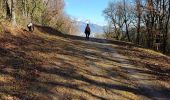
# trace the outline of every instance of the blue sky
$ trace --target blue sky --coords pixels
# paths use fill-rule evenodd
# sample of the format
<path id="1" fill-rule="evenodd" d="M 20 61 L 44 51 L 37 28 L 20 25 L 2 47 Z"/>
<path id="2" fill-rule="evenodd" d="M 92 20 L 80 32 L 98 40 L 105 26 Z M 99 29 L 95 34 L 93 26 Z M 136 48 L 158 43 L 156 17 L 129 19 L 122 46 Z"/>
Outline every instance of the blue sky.
<path id="1" fill-rule="evenodd" d="M 74 18 L 78 18 L 76 19 L 83 21 L 90 20 L 90 23 L 94 23 L 97 24 L 102 25 L 106 24 L 105 19 L 102 13 L 103 10 L 107 7 L 108 3 L 111 0 L 65 0 L 66 5 L 65 6 L 65 10 L 67 14 Z"/>

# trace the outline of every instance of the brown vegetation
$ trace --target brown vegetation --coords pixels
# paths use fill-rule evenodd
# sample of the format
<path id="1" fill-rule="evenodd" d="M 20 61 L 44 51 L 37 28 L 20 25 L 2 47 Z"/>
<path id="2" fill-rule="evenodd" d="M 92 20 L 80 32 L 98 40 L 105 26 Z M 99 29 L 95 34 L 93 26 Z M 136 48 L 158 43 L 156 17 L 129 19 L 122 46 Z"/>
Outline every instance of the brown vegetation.
<path id="1" fill-rule="evenodd" d="M 64 12 L 64 1 L 62 0 L 0 0 L 0 20 L 2 20 L 2 19 L 10 22 L 14 25 L 13 26 L 21 25 L 25 26 L 29 23 L 32 22 L 33 24 L 37 24 L 45 26 L 49 26 L 61 31 L 64 33 L 69 34 L 75 34 L 77 30 L 75 26 L 75 22 Z"/>
<path id="2" fill-rule="evenodd" d="M 106 37 L 109 38 L 126 41 L 130 41 L 136 44 L 141 45 L 148 48 L 153 49 L 160 51 L 164 53 L 169 52 L 169 39 L 170 31 L 169 33 L 170 17 L 170 1 L 168 0 L 136 0 L 132 1 L 130 0 L 126 0 L 126 4 L 124 0 L 122 1 L 114 2 L 110 2 L 107 8 L 103 11 L 104 15 L 109 22 L 108 28 L 110 28 L 111 29 L 106 29 Z"/>
<path id="3" fill-rule="evenodd" d="M 132 44 L 117 41 L 113 41 L 98 39 L 91 39 L 90 41 L 86 41 L 84 38 L 80 37 L 65 35 L 58 31 L 54 29 L 49 27 L 45 27 L 37 26 L 36 30 L 32 33 L 25 30 L 21 30 L 20 28 L 14 29 L 8 27 L 1 32 L 0 43 L 0 99 L 8 100 L 31 99 L 38 100 L 75 99 L 103 99 L 113 99 L 120 100 L 125 99 L 129 100 L 146 99 L 156 99 L 161 98 L 166 99 L 170 98 L 170 88 L 169 84 L 170 80 L 169 78 L 170 74 L 170 58 L 162 54 L 153 51 L 140 48 L 136 47 Z"/>

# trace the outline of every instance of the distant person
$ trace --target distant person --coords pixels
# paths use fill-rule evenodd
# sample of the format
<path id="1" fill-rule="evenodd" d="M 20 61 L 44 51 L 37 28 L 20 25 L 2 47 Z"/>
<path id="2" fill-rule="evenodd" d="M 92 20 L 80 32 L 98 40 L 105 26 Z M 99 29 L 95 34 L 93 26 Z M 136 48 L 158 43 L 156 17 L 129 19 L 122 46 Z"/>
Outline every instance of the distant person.
<path id="1" fill-rule="evenodd" d="M 90 33 L 91 31 L 89 25 L 88 23 L 85 29 L 86 39 L 89 39 Z"/>
<path id="2" fill-rule="evenodd" d="M 30 22 L 27 26 L 28 30 L 32 32 L 33 30 L 34 32 L 34 26 L 32 22 Z"/>

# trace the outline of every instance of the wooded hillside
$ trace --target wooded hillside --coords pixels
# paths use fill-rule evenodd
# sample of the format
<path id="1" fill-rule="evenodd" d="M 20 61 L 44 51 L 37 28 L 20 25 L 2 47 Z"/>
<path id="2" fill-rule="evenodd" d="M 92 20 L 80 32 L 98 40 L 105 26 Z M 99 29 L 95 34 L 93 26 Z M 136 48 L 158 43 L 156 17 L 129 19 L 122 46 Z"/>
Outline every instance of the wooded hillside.
<path id="1" fill-rule="evenodd" d="M 7 20 L 13 24 L 15 26 L 18 24 L 26 26 L 29 22 L 33 22 L 32 23 L 41 25 L 45 26 L 49 26 L 55 28 L 60 31 L 64 33 L 73 33 L 77 30 L 76 29 L 74 26 L 74 22 L 65 14 L 64 9 L 65 3 L 64 5 L 64 0 L 0 0 L 0 20 Z"/>
<path id="2" fill-rule="evenodd" d="M 121 0 L 117 2 L 110 2 L 107 8 L 103 11 L 104 15 L 108 21 L 108 26 L 105 30 L 106 36 L 108 38 L 114 38 L 114 39 L 127 41 L 142 45 L 142 46 L 160 51 L 165 52 L 163 53 L 170 51 L 170 41 L 169 37 L 170 35 L 169 31 L 170 23 L 170 1 L 168 0 Z"/>

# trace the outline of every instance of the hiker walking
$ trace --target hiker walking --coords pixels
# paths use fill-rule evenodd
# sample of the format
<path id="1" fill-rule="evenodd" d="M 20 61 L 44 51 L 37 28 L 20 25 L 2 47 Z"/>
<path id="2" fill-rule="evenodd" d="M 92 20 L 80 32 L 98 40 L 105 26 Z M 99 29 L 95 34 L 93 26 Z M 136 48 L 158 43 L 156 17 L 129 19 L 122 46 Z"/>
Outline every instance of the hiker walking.
<path id="1" fill-rule="evenodd" d="M 89 39 L 90 33 L 91 31 L 89 25 L 88 23 L 85 29 L 86 39 Z"/>
<path id="2" fill-rule="evenodd" d="M 32 32 L 33 30 L 34 32 L 34 26 L 32 22 L 30 22 L 27 26 L 28 30 Z"/>

